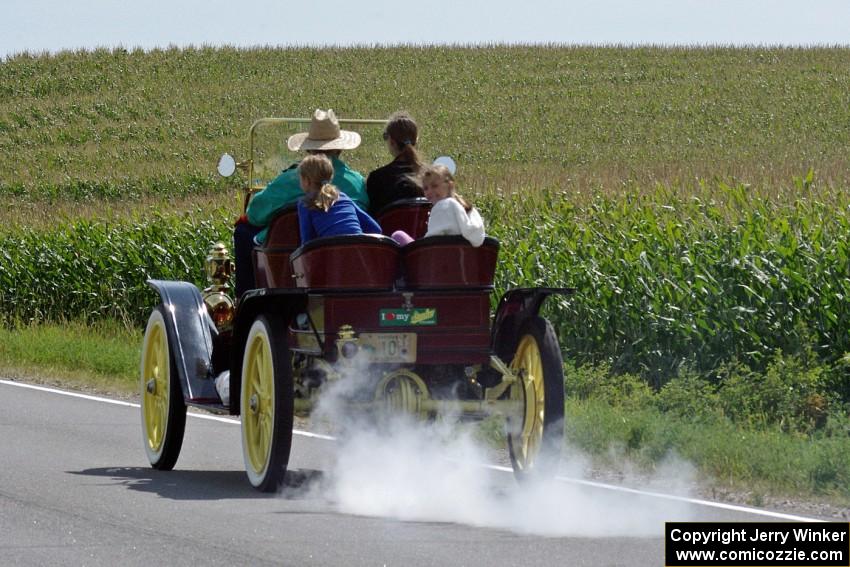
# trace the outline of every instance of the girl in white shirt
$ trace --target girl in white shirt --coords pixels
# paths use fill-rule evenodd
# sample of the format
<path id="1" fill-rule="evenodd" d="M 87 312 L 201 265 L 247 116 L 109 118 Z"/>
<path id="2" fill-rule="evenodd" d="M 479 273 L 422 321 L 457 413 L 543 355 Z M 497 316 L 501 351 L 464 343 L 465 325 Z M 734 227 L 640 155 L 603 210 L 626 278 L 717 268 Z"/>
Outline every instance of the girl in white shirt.
<path id="1" fill-rule="evenodd" d="M 477 210 L 457 193 L 453 176 L 446 166 L 437 164 L 423 167 L 420 173 L 425 196 L 432 204 L 427 230 L 425 237 L 440 235 L 461 235 L 465 238 L 475 247 L 480 247 L 484 240 L 485 234 L 483 221 Z M 391 236 L 404 246 L 414 239 L 402 231 L 397 231 Z"/>

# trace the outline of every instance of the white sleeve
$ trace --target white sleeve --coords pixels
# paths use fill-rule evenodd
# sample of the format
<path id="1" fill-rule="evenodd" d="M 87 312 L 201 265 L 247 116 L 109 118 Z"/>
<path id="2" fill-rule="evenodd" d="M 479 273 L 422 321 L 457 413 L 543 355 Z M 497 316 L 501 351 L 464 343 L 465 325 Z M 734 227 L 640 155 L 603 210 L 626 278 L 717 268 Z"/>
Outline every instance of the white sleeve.
<path id="1" fill-rule="evenodd" d="M 463 216 L 460 220 L 461 234 L 475 247 L 481 246 L 484 240 L 485 232 L 483 220 L 477 210 L 473 207 L 467 214 L 461 205 L 458 208 Z"/>

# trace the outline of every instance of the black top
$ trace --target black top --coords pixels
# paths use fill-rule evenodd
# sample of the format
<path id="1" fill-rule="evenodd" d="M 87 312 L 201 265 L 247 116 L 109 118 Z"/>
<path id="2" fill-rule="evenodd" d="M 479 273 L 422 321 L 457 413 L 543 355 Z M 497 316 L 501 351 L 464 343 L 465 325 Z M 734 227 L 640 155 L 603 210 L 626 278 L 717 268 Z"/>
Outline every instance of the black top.
<path id="1" fill-rule="evenodd" d="M 412 164 L 401 160 L 399 155 L 394 161 L 371 172 L 367 177 L 366 184 L 369 201 L 369 213 L 375 214 L 389 204 L 398 200 L 424 196 L 422 189 L 410 176 L 413 172 Z"/>

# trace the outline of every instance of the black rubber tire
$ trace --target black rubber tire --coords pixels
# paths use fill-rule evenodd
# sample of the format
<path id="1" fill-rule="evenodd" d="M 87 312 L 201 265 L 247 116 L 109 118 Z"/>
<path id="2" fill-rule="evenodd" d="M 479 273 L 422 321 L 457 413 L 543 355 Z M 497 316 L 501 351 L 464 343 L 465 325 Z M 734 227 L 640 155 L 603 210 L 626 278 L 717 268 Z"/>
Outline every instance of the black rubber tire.
<path id="1" fill-rule="evenodd" d="M 533 478 L 542 479 L 552 478 L 557 472 L 563 445 L 564 433 L 565 393 L 563 367 L 563 360 L 557 338 L 551 324 L 542 317 L 533 317 L 525 321 L 517 337 L 516 351 L 511 366 L 516 367 L 519 363 L 518 356 L 525 340 L 535 341 L 540 360 L 543 397 L 542 434 L 537 452 L 528 458 L 523 458 L 517 444 L 519 440 L 516 432 L 512 432 L 512 424 L 508 421 L 508 449 L 516 479 L 522 482 Z M 525 388 L 519 398 L 525 401 Z"/>
<path id="2" fill-rule="evenodd" d="M 262 492 L 276 492 L 284 481 L 291 449 L 294 412 L 294 396 L 291 355 L 288 347 L 286 326 L 279 317 L 261 315 L 254 322 L 248 334 L 243 357 L 240 402 L 243 455 L 247 475 L 253 487 Z M 261 359 L 269 355 L 270 370 L 260 370 Z M 252 409 L 252 403 L 256 404 L 256 409 Z M 255 358 L 253 368 L 251 358 Z M 257 349 L 264 350 L 261 355 Z M 267 405 L 273 399 L 273 405 Z M 269 429 L 265 430 L 266 421 Z"/>
<path id="3" fill-rule="evenodd" d="M 173 348 L 168 337 L 165 321 L 165 307 L 161 304 L 154 309 L 149 318 L 143 343 L 141 366 L 141 411 L 143 442 L 151 466 L 158 470 L 173 470 L 181 451 L 184 434 L 187 410 L 174 358 Z M 152 404 L 162 404 L 166 406 L 164 424 L 155 424 L 154 427 L 164 425 L 165 430 L 162 436 L 162 442 L 152 447 L 152 437 L 159 437 L 158 433 L 151 429 L 152 414 L 145 413 L 154 410 Z M 147 391 L 147 385 L 151 380 L 165 388 L 165 400 L 157 387 L 153 393 Z M 158 374 L 167 366 L 168 376 L 163 380 L 156 381 Z M 152 342 L 159 341 L 159 350 Z M 157 375 L 148 375 L 153 370 Z M 167 359 L 167 365 L 162 365 Z"/>

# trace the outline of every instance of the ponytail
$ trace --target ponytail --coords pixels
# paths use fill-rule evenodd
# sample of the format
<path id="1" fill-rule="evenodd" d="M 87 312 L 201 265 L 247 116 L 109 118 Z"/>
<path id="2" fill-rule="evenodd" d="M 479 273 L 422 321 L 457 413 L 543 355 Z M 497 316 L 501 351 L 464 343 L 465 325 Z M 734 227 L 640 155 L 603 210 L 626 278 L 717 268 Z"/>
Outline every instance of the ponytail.
<path id="1" fill-rule="evenodd" d="M 403 157 L 404 160 L 411 165 L 412 173 L 417 174 L 422 169 L 423 163 L 419 154 L 412 143 L 406 143 L 402 142 L 403 146 L 399 155 Z"/>
<path id="2" fill-rule="evenodd" d="M 336 203 L 339 198 L 339 190 L 332 184 L 328 181 L 323 184 L 318 192 L 306 196 L 308 208 L 315 210 L 320 210 L 327 212 Z"/>

